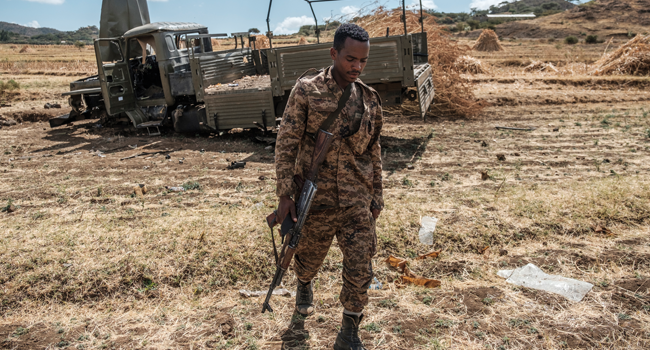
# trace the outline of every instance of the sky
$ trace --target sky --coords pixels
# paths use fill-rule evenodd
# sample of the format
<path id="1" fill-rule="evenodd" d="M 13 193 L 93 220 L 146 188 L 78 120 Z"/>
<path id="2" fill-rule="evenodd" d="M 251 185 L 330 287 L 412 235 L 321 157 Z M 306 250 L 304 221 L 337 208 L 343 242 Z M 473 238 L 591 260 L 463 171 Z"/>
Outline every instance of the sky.
<path id="1" fill-rule="evenodd" d="M 269 0 L 148 0 L 151 21 L 195 22 L 208 26 L 211 33 L 229 33 L 246 31 L 250 28 L 259 28 L 262 32 L 266 32 L 266 22 Z M 69 32 L 89 25 L 99 25 L 102 0 L 0 0 L 0 21 L 9 22 L 32 27 L 47 27 Z M 297 32 L 300 26 L 314 23 L 309 5 L 303 0 L 273 0 L 270 19 L 271 29 L 275 34 L 289 34 Z M 363 9 L 374 8 L 381 4 L 391 9 L 400 6 L 402 0 L 343 0 L 312 4 L 320 25 L 324 23 L 324 19 L 332 17 L 336 19 L 342 16 L 351 16 Z M 423 7 L 445 12 L 469 12 L 471 8 L 486 9 L 491 5 L 496 5 L 504 0 L 422 0 Z M 419 0 L 406 0 L 407 7 L 415 5 L 419 7 Z"/>

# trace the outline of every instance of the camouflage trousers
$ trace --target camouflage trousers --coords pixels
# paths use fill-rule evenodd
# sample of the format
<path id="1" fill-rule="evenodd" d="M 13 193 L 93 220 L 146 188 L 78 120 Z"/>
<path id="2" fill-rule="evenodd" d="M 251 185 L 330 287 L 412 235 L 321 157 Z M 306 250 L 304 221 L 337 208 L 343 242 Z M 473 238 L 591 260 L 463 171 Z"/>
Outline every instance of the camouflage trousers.
<path id="1" fill-rule="evenodd" d="M 339 247 L 343 254 L 343 270 L 342 274 L 343 284 L 340 296 L 340 300 L 345 309 L 354 312 L 361 312 L 368 303 L 368 289 L 373 277 L 371 258 L 376 254 L 376 247 L 375 221 L 369 208 L 361 207 L 346 207 L 311 211 L 303 228 L 303 236 L 300 241 L 295 257 L 294 269 L 298 278 L 303 281 L 310 281 L 314 278 L 328 253 L 334 236 L 336 236 Z"/>

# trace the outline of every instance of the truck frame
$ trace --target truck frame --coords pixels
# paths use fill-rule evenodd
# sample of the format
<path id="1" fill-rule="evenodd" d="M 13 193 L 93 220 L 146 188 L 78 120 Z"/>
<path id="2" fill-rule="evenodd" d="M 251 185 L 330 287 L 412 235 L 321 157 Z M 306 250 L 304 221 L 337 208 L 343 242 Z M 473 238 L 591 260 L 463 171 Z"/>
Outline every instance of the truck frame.
<path id="1" fill-rule="evenodd" d="M 255 37 L 245 33 L 231 33 L 236 45 L 234 49 L 213 51 L 211 38 L 228 36 L 224 34 L 209 34 L 207 27 L 194 23 L 156 22 L 133 28 L 120 37 L 96 39 L 94 43 L 99 75 L 72 82 L 66 95 L 73 110 L 68 114 L 49 120 L 52 127 L 82 119 L 101 119 L 103 123 L 129 122 L 137 129 L 146 129 L 150 135 L 159 135 L 162 127 L 171 127 L 177 132 L 216 132 L 238 128 L 248 129 L 257 128 L 267 129 L 279 123 L 290 92 L 299 76 L 310 68 L 324 68 L 332 64 L 329 54 L 330 43 L 260 49 L 256 49 Z M 406 99 L 419 100 L 420 112 L 423 118 L 434 98 L 431 68 L 427 62 L 426 32 L 370 39 L 370 61 L 359 78 L 379 92 L 383 105 L 399 105 Z M 268 86 L 245 89 L 234 88 L 226 91 L 210 89 L 215 84 L 226 84 L 250 75 L 268 75 Z M 120 59 L 112 61 L 103 60 L 102 53 L 108 45 L 120 53 Z"/>

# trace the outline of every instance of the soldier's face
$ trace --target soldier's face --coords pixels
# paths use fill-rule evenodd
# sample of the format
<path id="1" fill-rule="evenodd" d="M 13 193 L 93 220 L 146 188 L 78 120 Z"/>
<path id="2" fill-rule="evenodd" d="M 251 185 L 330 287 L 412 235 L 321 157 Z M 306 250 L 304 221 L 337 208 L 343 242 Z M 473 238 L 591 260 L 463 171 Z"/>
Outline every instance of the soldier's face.
<path id="1" fill-rule="evenodd" d="M 343 47 L 340 52 L 333 48 L 329 51 L 334 62 L 334 68 L 338 73 L 339 77 L 343 78 L 346 82 L 351 83 L 357 79 L 365 67 L 368 59 L 370 46 L 369 41 L 363 42 L 351 38 L 347 38 Z"/>

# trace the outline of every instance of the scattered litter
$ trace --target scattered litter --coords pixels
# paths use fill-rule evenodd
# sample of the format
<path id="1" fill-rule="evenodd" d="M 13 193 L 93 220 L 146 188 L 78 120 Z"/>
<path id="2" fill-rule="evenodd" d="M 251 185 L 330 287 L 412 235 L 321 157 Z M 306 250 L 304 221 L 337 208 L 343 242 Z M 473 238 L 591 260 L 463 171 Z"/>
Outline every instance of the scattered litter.
<path id="1" fill-rule="evenodd" d="M 413 284 L 427 287 L 432 288 L 439 287 L 442 283 L 438 280 L 434 280 L 421 277 L 414 274 L 408 269 L 407 262 L 405 259 L 398 258 L 391 255 L 386 261 L 388 264 L 397 269 L 404 275 L 400 277 L 400 282 L 404 284 Z"/>
<path id="2" fill-rule="evenodd" d="M 168 153 L 166 156 L 165 154 L 165 159 L 169 159 L 167 160 L 171 159 L 171 157 Z"/>
<path id="3" fill-rule="evenodd" d="M 137 149 L 138 147 L 138 145 L 136 144 L 134 145 L 128 145 L 129 148 L 133 149 Z"/>
<path id="4" fill-rule="evenodd" d="M 166 189 L 170 192 L 183 192 L 186 190 L 182 187 L 173 187 L 165 186 Z"/>
<path id="5" fill-rule="evenodd" d="M 264 207 L 264 204 L 261 202 L 259 202 L 254 205 L 252 206 L 255 208 L 259 208 Z"/>
<path id="6" fill-rule="evenodd" d="M 373 283 L 370 285 L 368 289 L 373 290 L 380 290 L 383 288 L 383 284 L 375 277 L 373 277 Z"/>
<path id="7" fill-rule="evenodd" d="M 506 159 L 505 155 L 503 154 L 498 154 L 496 155 L 497 159 L 497 160 L 501 161 L 505 161 Z"/>
<path id="8" fill-rule="evenodd" d="M 604 234 L 608 236 L 613 236 L 614 234 L 608 228 L 598 225 L 591 227 L 594 232 L 600 234 Z"/>
<path id="9" fill-rule="evenodd" d="M 241 162 L 233 161 L 227 168 L 231 170 L 239 168 L 244 168 L 246 164 L 246 162 Z"/>
<path id="10" fill-rule="evenodd" d="M 426 287 L 429 288 L 435 288 L 440 286 L 442 281 L 430 279 L 415 276 L 415 277 L 405 275 L 400 277 L 400 281 L 405 284 L 409 284 L 408 283 Z"/>
<path id="11" fill-rule="evenodd" d="M 533 127 L 528 128 L 524 128 L 508 127 L 495 126 L 496 129 L 499 130 L 505 130 L 524 131 L 533 131 L 537 129 Z"/>
<path id="12" fill-rule="evenodd" d="M 205 149 L 201 149 L 200 152 L 201 153 L 205 153 Z"/>
<path id="13" fill-rule="evenodd" d="M 180 158 L 182 159 L 179 159 L 179 164 L 183 164 L 184 162 L 184 158 Z"/>
<path id="14" fill-rule="evenodd" d="M 240 85 L 238 84 L 228 84 L 228 87 L 237 87 Z"/>
<path id="15" fill-rule="evenodd" d="M 433 245 L 433 233 L 435 230 L 438 219 L 433 217 L 426 217 L 426 216 L 421 219 L 421 227 L 419 231 L 419 238 L 421 243 L 428 245 Z"/>
<path id="16" fill-rule="evenodd" d="M 477 249 L 479 255 L 480 254 L 484 254 L 489 250 L 489 246 L 483 246 L 485 247 L 481 247 Z"/>
<path id="17" fill-rule="evenodd" d="M 53 108 L 60 109 L 61 107 L 61 105 L 56 103 L 46 103 L 44 106 L 45 109 L 49 109 Z"/>
<path id="18" fill-rule="evenodd" d="M 73 265 L 69 263 L 65 263 L 61 265 L 64 266 L 62 267 L 68 268 L 72 266 Z"/>
<path id="19" fill-rule="evenodd" d="M 143 170 L 147 170 L 151 168 L 149 166 L 145 166 L 144 165 Z"/>
<path id="20" fill-rule="evenodd" d="M 487 171 L 481 171 L 481 179 L 484 180 L 484 181 L 489 179 L 490 178 Z"/>
<path id="21" fill-rule="evenodd" d="M 553 132 L 558 132 L 559 131 L 559 127 L 555 128 L 554 127 Z"/>
<path id="22" fill-rule="evenodd" d="M 436 251 L 421 255 L 419 256 L 415 259 L 420 260 L 429 258 L 433 258 L 434 259 L 438 257 L 441 252 L 442 251 Z"/>
<path id="23" fill-rule="evenodd" d="M 588 292 L 592 289 L 593 285 L 589 283 L 556 275 L 549 275 L 543 272 L 540 268 L 533 264 L 528 264 L 514 270 L 501 270 L 497 272 L 497 275 L 503 278 L 507 278 L 506 282 L 517 285 L 549 292 L 559 294 L 573 301 L 580 302 Z"/>
<path id="24" fill-rule="evenodd" d="M 251 297 L 255 297 L 266 296 L 267 292 L 268 291 L 252 291 L 241 289 L 240 288 L 239 292 L 241 296 L 249 298 Z M 288 291 L 287 289 L 282 288 L 280 289 L 275 289 L 272 293 L 272 295 L 277 296 L 288 296 L 295 297 L 296 293 Z"/>
<path id="25" fill-rule="evenodd" d="M 267 146 L 266 148 L 265 146 L 265 150 L 271 150 L 275 147 L 271 146 Z"/>
<path id="26" fill-rule="evenodd" d="M 412 170 L 414 169 L 414 165 L 412 164 L 407 164 L 407 168 L 408 170 Z"/>

